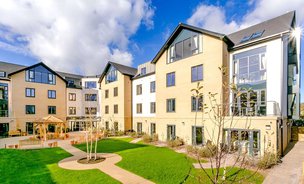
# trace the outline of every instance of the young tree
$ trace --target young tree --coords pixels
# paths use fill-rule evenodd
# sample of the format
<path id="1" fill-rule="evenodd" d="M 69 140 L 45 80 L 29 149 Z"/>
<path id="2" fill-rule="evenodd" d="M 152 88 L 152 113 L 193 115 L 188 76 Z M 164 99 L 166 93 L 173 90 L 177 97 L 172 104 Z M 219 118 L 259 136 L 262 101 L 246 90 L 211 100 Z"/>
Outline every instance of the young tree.
<path id="1" fill-rule="evenodd" d="M 243 128 L 247 130 L 252 129 L 250 116 L 254 114 L 247 113 L 245 118 L 241 116 L 240 112 L 229 103 L 229 95 L 232 94 L 232 102 L 234 102 L 244 94 L 253 91 L 250 89 L 239 89 L 236 85 L 228 83 L 228 75 L 225 67 L 219 67 L 224 82 L 222 84 L 222 90 L 221 94 L 211 92 L 207 92 L 204 97 L 206 98 L 206 103 L 199 104 L 199 99 L 203 97 L 203 87 L 198 83 L 196 88 L 191 90 L 196 101 L 195 126 L 197 125 L 197 119 L 198 111 L 202 112 L 202 117 L 201 122 L 205 129 L 205 138 L 208 139 L 207 144 L 202 148 L 197 148 L 195 153 L 201 168 L 211 183 L 226 183 L 229 176 L 229 182 L 230 183 L 241 182 L 253 176 L 258 171 L 258 167 L 251 176 L 241 176 L 240 174 L 248 165 L 248 161 L 253 158 L 248 155 L 247 153 L 242 151 L 242 146 L 246 146 L 247 143 L 243 142 L 244 145 L 237 141 L 225 141 L 225 129 L 230 128 L 234 128 L 237 122 L 235 116 L 238 115 L 246 121 L 243 124 Z M 202 149 L 210 155 L 209 160 L 209 167 L 207 167 L 201 162 L 202 156 L 200 149 Z M 252 109 L 257 104 L 253 101 L 248 103 L 252 105 Z M 207 169 L 211 169 L 211 172 L 208 172 Z M 233 173 L 233 177 L 229 175 Z"/>

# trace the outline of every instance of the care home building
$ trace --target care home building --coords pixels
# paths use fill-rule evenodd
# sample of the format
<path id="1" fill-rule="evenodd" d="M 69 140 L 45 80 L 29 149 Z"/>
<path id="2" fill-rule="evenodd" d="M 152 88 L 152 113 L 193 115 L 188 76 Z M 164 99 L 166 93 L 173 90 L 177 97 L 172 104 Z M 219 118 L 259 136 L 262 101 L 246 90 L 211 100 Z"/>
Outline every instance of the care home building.
<path id="1" fill-rule="evenodd" d="M 227 35 L 180 23 L 154 57 L 151 62 L 144 63 L 135 68 L 119 64 L 115 62 L 108 62 L 101 75 L 89 77 L 53 71 L 42 62 L 29 67 L 0 62 L 0 136 L 9 130 L 19 128 L 30 133 L 33 119 L 42 116 L 53 114 L 67 121 L 70 129 L 76 131 L 85 129 L 88 118 L 95 121 L 94 125 L 113 131 L 125 131 L 134 130 L 139 133 L 158 134 L 159 140 L 164 141 L 181 138 L 188 144 L 199 145 L 204 145 L 219 134 L 222 143 L 233 146 L 235 150 L 243 150 L 252 155 L 260 155 L 267 151 L 282 153 L 290 140 L 292 122 L 299 118 L 300 94 L 300 39 L 296 34 L 296 24 L 295 11 L 285 14 Z M 207 107 L 212 107 L 215 102 L 219 104 L 218 109 L 226 119 L 233 118 L 233 122 L 224 124 L 220 132 L 214 129 L 215 124 L 212 115 L 200 112 Z M 202 95 L 194 98 L 192 89 L 197 88 L 198 82 L 202 87 Z M 210 100 L 211 95 L 215 96 Z"/>

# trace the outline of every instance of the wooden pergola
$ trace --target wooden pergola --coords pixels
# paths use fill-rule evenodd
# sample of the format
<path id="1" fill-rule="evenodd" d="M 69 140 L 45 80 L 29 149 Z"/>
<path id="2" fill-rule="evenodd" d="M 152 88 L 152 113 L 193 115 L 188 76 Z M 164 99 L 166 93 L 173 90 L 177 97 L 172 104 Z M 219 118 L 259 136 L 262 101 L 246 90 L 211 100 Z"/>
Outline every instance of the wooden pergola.
<path id="1" fill-rule="evenodd" d="M 47 138 L 47 129 L 48 125 L 54 125 L 56 126 L 55 130 L 55 134 L 57 130 L 58 125 L 60 128 L 60 134 L 61 136 L 63 132 L 62 129 L 63 128 L 65 127 L 65 122 L 62 120 L 54 116 L 50 115 L 48 116 L 41 118 L 38 119 L 33 122 L 35 128 L 35 125 L 37 125 L 39 129 L 40 137 L 43 137 L 46 142 Z M 34 133 L 35 135 L 35 130 Z"/>

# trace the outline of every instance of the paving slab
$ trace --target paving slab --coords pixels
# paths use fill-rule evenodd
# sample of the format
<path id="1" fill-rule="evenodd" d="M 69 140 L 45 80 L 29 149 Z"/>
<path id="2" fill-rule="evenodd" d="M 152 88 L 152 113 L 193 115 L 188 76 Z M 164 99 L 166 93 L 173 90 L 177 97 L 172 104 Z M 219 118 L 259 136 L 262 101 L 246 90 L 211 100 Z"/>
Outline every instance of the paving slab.
<path id="1" fill-rule="evenodd" d="M 301 181 L 303 169 L 304 155 L 304 142 L 297 142 L 295 143 L 290 143 L 289 147 L 287 148 L 288 152 L 282 159 L 282 163 L 274 167 L 269 173 L 266 177 L 263 183 L 264 184 L 299 184 Z"/>

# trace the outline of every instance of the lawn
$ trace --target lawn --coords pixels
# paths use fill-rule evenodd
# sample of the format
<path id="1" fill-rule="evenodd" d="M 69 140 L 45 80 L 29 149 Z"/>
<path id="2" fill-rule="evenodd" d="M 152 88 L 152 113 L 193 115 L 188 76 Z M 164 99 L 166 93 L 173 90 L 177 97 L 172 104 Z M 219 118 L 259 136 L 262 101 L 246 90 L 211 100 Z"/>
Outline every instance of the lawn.
<path id="1" fill-rule="evenodd" d="M 198 183 L 197 176 L 201 176 L 201 181 L 207 181 L 207 177 L 201 170 L 192 168 L 193 159 L 189 159 L 186 155 L 178 153 L 170 149 L 166 148 L 162 148 L 149 145 L 139 144 L 133 144 L 129 143 L 130 139 L 106 139 L 98 142 L 98 152 L 111 153 L 116 153 L 122 156 L 122 161 L 116 164 L 119 166 L 152 181 L 156 183 L 174 184 L 183 182 L 186 177 L 187 179 L 185 183 L 191 184 L 192 183 Z M 264 177 L 258 174 L 250 179 L 243 182 L 245 183 L 262 183 Z M 246 175 L 244 176 L 250 175 L 251 171 L 245 171 L 242 172 L 239 176 Z M 75 146 L 85 151 L 86 148 L 84 143 L 80 145 Z M 228 174 L 230 175 L 229 180 L 236 173 L 232 171 Z M 194 177 L 187 177 L 189 171 Z M 210 168 L 207 172 L 211 172 Z"/>
<path id="2" fill-rule="evenodd" d="M 0 149 L 0 183 L 42 183 L 40 184 L 49 183 L 94 183 L 113 184 L 120 183 L 109 176 L 103 173 L 99 170 L 95 170 L 75 171 L 63 169 L 58 166 L 58 162 L 63 159 L 72 155 L 59 148 L 50 148 L 48 149 L 26 150 L 22 150 Z"/>

